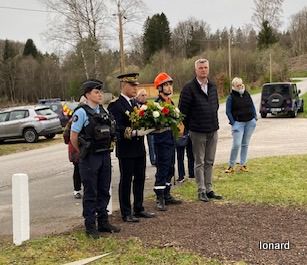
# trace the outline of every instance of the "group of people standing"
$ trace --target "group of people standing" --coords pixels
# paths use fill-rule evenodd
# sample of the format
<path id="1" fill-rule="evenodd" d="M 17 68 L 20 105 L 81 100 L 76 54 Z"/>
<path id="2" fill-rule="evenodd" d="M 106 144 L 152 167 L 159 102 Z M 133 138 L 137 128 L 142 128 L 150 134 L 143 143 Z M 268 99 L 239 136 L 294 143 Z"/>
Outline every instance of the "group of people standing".
<path id="1" fill-rule="evenodd" d="M 84 188 L 83 203 L 83 216 L 85 220 L 85 229 L 88 236 L 95 238 L 100 238 L 100 232 L 120 232 L 119 228 L 109 223 L 108 218 L 107 206 L 110 198 L 109 192 L 111 179 L 111 159 L 112 143 L 116 138 L 116 153 L 119 163 L 120 178 L 119 187 L 119 195 L 120 209 L 122 220 L 126 222 L 137 223 L 142 218 L 150 218 L 155 217 L 155 213 L 146 211 L 143 205 L 146 164 L 146 154 L 143 136 L 147 135 L 150 148 L 154 148 L 152 160 L 156 167 L 154 190 L 156 197 L 156 209 L 160 211 L 167 211 L 167 205 L 183 203 L 171 195 L 171 179 L 174 175 L 176 141 L 173 135 L 171 128 L 134 130 L 129 119 L 129 114 L 137 104 L 147 104 L 141 91 L 137 95 L 138 76 L 137 72 L 118 76 L 121 88 L 121 95 L 109 104 L 107 111 L 101 106 L 103 85 L 101 81 L 94 79 L 87 80 L 82 85 L 82 93 L 86 99 L 86 104 L 77 109 L 73 115 L 70 138 L 72 145 L 80 156 L 79 163 L 79 170 Z M 208 79 L 209 69 L 209 61 L 205 59 L 195 60 L 195 78 L 187 83 L 181 91 L 178 108 L 185 115 L 184 122 L 184 136 L 187 136 L 187 144 L 177 146 L 178 161 L 183 161 L 184 151 L 183 147 L 187 147 L 188 153 L 195 160 L 189 159 L 189 177 L 195 177 L 198 187 L 198 199 L 206 203 L 211 199 L 221 200 L 223 197 L 214 192 L 212 184 L 212 172 L 215 156 L 219 130 L 218 115 L 219 102 L 216 86 Z M 240 78 L 233 83 L 233 90 L 227 101 L 227 115 L 232 126 L 233 144 L 228 172 L 232 172 L 238 151 L 241 144 L 241 167 L 247 169 L 246 164 L 248 142 L 255 124 L 256 113 L 251 99 L 247 91 L 238 91 L 243 84 Z M 173 78 L 165 72 L 157 74 L 154 84 L 159 94 L 155 102 L 166 102 L 170 104 L 174 104 L 171 98 L 173 91 Z M 131 189 L 133 194 L 133 203 L 131 203 Z M 183 175 L 179 174 L 179 181 L 183 179 Z"/>

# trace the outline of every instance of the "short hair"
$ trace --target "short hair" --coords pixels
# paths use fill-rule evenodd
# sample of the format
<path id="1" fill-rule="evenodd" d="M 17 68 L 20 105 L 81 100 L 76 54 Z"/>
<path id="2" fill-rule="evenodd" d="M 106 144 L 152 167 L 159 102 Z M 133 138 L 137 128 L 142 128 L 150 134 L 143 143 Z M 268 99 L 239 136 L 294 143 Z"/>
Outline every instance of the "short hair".
<path id="1" fill-rule="evenodd" d="M 201 59 L 197 59 L 194 64 L 196 70 L 198 64 L 204 63 L 208 63 L 209 65 L 209 60 L 204 58 L 199 58 Z"/>
<path id="2" fill-rule="evenodd" d="M 238 77 L 234 77 L 232 81 L 232 86 L 235 87 L 239 85 L 243 85 L 243 80 L 242 79 Z"/>
<path id="3" fill-rule="evenodd" d="M 142 93 L 146 93 L 147 96 L 147 92 L 146 89 L 142 88 L 143 89 L 138 90 L 136 97 L 139 97 Z"/>

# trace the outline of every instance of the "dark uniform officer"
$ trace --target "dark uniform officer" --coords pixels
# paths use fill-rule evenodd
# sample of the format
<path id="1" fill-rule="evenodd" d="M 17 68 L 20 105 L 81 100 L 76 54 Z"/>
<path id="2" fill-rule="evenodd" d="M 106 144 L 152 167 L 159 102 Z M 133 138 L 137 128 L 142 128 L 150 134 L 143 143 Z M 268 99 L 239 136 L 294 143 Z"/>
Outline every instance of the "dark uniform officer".
<path id="1" fill-rule="evenodd" d="M 175 140 L 172 132 L 170 128 L 164 128 L 153 133 L 154 137 L 154 145 L 156 157 L 156 167 L 157 169 L 155 177 L 156 178 L 155 183 L 154 190 L 156 194 L 157 198 L 157 209 L 163 211 L 168 209 L 164 206 L 167 204 L 179 204 L 183 202 L 176 199 L 170 194 L 171 186 L 171 179 L 174 175 L 175 157 Z M 161 72 L 157 75 L 154 81 L 155 87 L 159 90 L 159 95 L 155 102 L 166 102 L 170 104 L 174 104 L 170 97 L 173 92 L 173 86 L 172 88 L 173 79 L 166 73 Z"/>
<path id="2" fill-rule="evenodd" d="M 154 214 L 145 211 L 143 205 L 143 198 L 145 177 L 146 157 L 144 142 L 144 135 L 150 132 L 150 130 L 132 130 L 128 115 L 132 111 L 134 106 L 136 106 L 134 98 L 136 96 L 138 83 L 137 80 L 138 73 L 131 73 L 118 76 L 121 83 L 121 94 L 118 99 L 110 103 L 107 109 L 113 114 L 116 121 L 117 134 L 116 149 L 116 156 L 118 157 L 120 170 L 119 196 L 120 208 L 122 217 L 125 222 L 139 222 L 139 217 L 150 218 L 154 216 Z M 134 199 L 133 206 L 133 212 L 132 209 L 130 199 L 132 178 L 133 180 L 133 195 Z"/>
<path id="3" fill-rule="evenodd" d="M 87 103 L 81 106 L 74 112 L 70 138 L 73 145 L 79 153 L 80 157 L 79 168 L 82 182 L 84 187 L 83 206 L 83 216 L 85 220 L 85 226 L 87 235 L 96 239 L 99 237 L 99 232 L 119 232 L 120 229 L 110 224 L 108 218 L 107 206 L 110 200 L 110 196 L 109 192 L 111 180 L 111 159 L 110 155 L 111 149 L 111 143 L 115 134 L 115 121 L 100 104 L 102 101 L 102 95 L 101 90 L 104 84 L 100 81 L 93 78 L 82 83 L 82 94 L 87 98 Z M 96 218 L 99 226 L 97 230 Z"/>

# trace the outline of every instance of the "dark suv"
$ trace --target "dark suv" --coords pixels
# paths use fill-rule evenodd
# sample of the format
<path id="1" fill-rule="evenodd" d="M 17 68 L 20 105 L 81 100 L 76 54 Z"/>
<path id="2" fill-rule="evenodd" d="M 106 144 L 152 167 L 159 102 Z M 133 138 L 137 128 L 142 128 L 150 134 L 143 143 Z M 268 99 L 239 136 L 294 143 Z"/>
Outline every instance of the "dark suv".
<path id="1" fill-rule="evenodd" d="M 275 115 L 280 114 L 286 114 L 292 117 L 296 117 L 297 113 L 304 111 L 304 101 L 298 97 L 301 91 L 297 89 L 296 83 L 284 82 L 279 82 L 277 83 L 265 83 L 262 88 L 261 100 L 260 107 L 260 113 L 262 118 L 266 118 L 268 113 Z"/>

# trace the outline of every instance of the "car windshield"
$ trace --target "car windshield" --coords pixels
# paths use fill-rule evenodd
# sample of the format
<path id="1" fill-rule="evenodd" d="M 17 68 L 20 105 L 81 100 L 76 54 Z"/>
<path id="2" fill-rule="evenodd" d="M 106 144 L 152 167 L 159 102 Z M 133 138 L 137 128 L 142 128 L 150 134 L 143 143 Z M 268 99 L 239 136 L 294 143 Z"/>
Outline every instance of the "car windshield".
<path id="1" fill-rule="evenodd" d="M 35 109 L 35 112 L 39 115 L 51 115 L 55 113 L 49 108 L 42 108 L 40 109 Z"/>
<path id="2" fill-rule="evenodd" d="M 265 95 L 270 95 L 276 93 L 283 95 L 289 95 L 289 84 L 269 84 L 271 85 L 267 85 L 263 86 L 262 94 Z"/>

